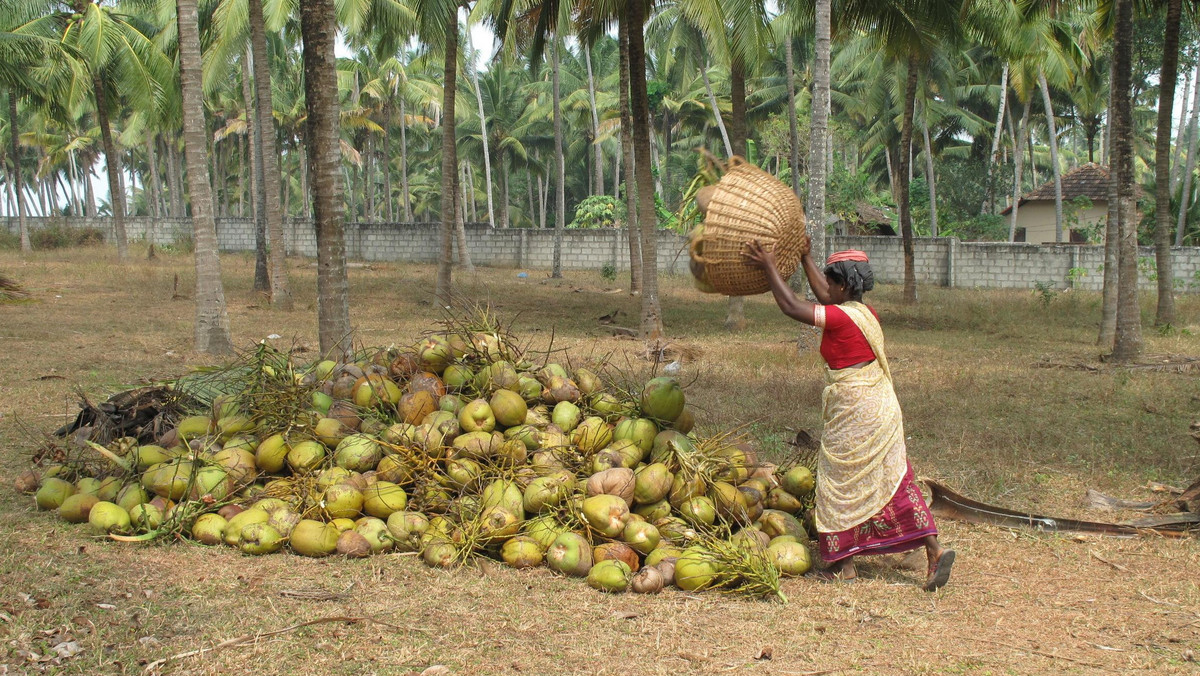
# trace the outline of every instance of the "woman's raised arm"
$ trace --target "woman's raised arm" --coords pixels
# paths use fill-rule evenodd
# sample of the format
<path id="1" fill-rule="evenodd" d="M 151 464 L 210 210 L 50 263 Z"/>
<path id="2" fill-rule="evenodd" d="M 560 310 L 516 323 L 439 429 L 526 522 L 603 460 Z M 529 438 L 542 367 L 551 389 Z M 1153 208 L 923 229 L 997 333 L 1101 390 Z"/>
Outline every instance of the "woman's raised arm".
<path id="1" fill-rule="evenodd" d="M 758 241 L 753 241 L 747 244 L 746 258 L 760 267 L 766 273 L 773 296 L 778 306 L 785 315 L 809 325 L 814 325 L 815 304 L 797 296 L 791 289 L 778 270 L 774 252 L 764 248 Z M 827 290 L 822 274 L 820 279 Z M 811 276 L 806 267 L 806 272 L 810 277 L 811 284 Z"/>

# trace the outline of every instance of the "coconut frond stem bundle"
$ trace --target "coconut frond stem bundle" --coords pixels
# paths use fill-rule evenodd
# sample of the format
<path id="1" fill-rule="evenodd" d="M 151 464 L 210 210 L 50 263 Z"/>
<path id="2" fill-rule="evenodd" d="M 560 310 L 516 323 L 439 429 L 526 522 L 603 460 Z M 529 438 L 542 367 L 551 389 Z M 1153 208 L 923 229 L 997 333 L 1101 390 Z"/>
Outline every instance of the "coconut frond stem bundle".
<path id="1" fill-rule="evenodd" d="M 30 295 L 20 283 L 0 272 L 0 302 L 21 301 L 29 299 Z"/>

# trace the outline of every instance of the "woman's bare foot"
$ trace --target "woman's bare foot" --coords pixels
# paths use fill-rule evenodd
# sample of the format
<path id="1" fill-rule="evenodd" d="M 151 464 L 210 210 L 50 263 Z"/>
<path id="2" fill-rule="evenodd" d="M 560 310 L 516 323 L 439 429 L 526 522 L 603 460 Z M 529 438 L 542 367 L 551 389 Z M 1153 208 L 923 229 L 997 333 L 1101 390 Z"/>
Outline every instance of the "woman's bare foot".
<path id="1" fill-rule="evenodd" d="M 835 563 L 823 570 L 817 571 L 816 575 L 820 580 L 831 582 L 842 581 L 842 582 L 855 580 L 857 576 L 856 570 L 852 561 L 848 559 Z"/>
<path id="2" fill-rule="evenodd" d="M 950 577 L 951 570 L 956 556 L 955 550 L 939 548 L 937 553 L 930 552 L 930 559 L 927 579 L 923 587 L 925 591 L 932 592 L 946 585 Z"/>

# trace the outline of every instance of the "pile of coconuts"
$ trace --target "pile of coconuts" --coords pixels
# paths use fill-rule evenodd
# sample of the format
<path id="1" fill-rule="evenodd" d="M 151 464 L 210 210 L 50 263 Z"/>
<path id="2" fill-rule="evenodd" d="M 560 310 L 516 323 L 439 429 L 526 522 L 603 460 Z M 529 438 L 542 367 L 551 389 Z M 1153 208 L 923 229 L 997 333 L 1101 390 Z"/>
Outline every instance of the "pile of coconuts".
<path id="1" fill-rule="evenodd" d="M 264 343 L 222 369 L 186 375 L 170 384 L 184 406 L 163 435 L 119 438 L 105 444 L 79 440 L 70 461 L 34 467 L 17 480 L 19 490 L 33 494 L 37 506 L 98 535 L 124 542 L 183 539 L 257 555 L 285 552 L 307 557 L 363 557 L 390 552 L 417 553 L 431 567 L 454 567 L 487 556 L 517 568 L 544 566 L 606 592 L 655 593 L 671 585 L 687 591 L 715 589 L 781 599 L 780 576 L 803 575 L 811 566 L 806 523 L 814 485 L 812 467 L 763 464 L 736 432 L 699 438 L 680 383 L 666 376 L 635 383 L 603 365 L 570 369 L 549 359 L 527 360 L 511 335 L 491 324 L 447 323 L 411 347 L 362 350 L 341 362 L 326 360 L 304 364 Z"/>

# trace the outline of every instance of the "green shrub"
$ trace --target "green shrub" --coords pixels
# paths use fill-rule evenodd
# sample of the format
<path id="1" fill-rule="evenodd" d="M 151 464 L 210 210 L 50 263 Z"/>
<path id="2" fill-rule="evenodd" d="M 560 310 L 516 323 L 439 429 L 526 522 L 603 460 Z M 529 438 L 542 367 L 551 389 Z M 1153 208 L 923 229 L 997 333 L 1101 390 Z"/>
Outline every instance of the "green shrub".
<path id="1" fill-rule="evenodd" d="M 99 245 L 104 243 L 104 233 L 97 228 L 91 227 L 74 228 L 55 223 L 42 228 L 32 229 L 29 234 L 32 247 L 36 250 L 48 250 L 74 247 Z"/>

